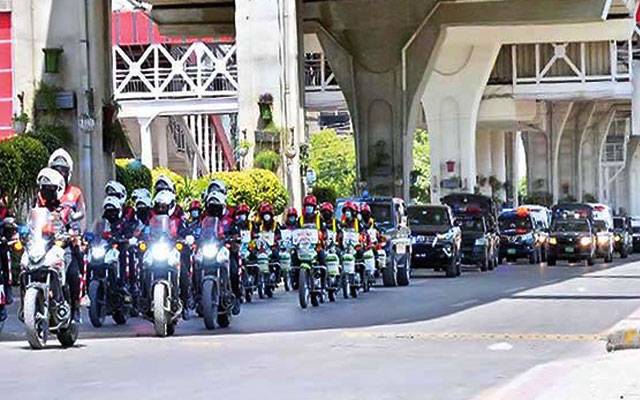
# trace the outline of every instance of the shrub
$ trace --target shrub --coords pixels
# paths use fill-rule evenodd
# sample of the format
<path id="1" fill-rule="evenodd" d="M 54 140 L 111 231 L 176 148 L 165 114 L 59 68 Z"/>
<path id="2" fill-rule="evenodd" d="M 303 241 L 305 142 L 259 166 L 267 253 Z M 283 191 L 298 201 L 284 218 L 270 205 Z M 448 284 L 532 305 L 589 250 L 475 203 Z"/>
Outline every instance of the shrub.
<path id="1" fill-rule="evenodd" d="M 13 146 L 9 140 L 0 142 L 0 166 L 0 186 L 7 192 L 8 207 L 13 208 L 15 200 L 14 194 L 17 192 L 20 182 L 20 177 L 18 173 L 20 167 L 22 163 L 22 158 L 20 154 L 15 151 Z"/>
<path id="2" fill-rule="evenodd" d="M 14 152 L 19 156 L 20 164 L 18 168 L 14 173 L 18 182 L 16 190 L 12 195 L 17 214 L 34 201 L 38 187 L 36 182 L 39 171 L 46 166 L 48 162 L 49 152 L 42 142 L 32 137 L 19 135 L 12 138 L 6 141 L 7 145 L 11 146 Z"/>
<path id="3" fill-rule="evenodd" d="M 150 190 L 152 186 L 152 176 L 151 171 L 138 160 L 132 159 L 116 159 L 115 163 L 116 167 L 116 180 L 124 185 L 130 195 L 133 190 L 140 188 L 145 188 Z"/>
<path id="4" fill-rule="evenodd" d="M 254 160 L 254 164 L 256 168 L 268 170 L 272 172 L 276 172 L 280 166 L 281 158 L 279 154 L 272 150 L 263 150 L 256 154 Z"/>
<path id="5" fill-rule="evenodd" d="M 273 172 L 262 169 L 251 169 L 243 172 L 251 177 L 254 183 L 256 194 L 253 206 L 258 206 L 261 202 L 266 201 L 272 204 L 277 215 L 283 212 L 288 203 L 289 196 L 283 184 Z"/>
<path id="6" fill-rule="evenodd" d="M 46 148 L 49 153 L 53 153 L 57 149 L 65 146 L 62 140 L 55 136 L 45 132 L 31 132 L 26 135 L 35 139 L 41 142 Z"/>
<path id="7" fill-rule="evenodd" d="M 337 195 L 341 197 L 347 197 L 353 195 L 356 177 L 356 165 L 354 137 L 339 137 L 334 130 L 325 130 L 311 135 L 309 157 L 309 166 L 316 172 L 317 178 L 316 186 L 327 187 L 333 188 Z"/>
<path id="8" fill-rule="evenodd" d="M 331 187 L 325 187 L 317 186 L 313 188 L 313 195 L 316 196 L 318 203 L 329 202 L 334 204 L 337 198 L 337 194 L 335 190 Z"/>

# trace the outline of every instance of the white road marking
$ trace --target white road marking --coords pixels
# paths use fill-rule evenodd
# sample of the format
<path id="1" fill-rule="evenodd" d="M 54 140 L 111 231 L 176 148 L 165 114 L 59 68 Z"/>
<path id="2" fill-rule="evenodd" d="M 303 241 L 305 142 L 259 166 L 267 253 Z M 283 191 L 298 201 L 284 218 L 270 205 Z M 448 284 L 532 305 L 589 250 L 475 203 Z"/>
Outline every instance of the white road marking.
<path id="1" fill-rule="evenodd" d="M 509 351 L 513 349 L 513 345 L 507 342 L 499 342 L 488 346 L 487 349 L 491 351 Z"/>
<path id="2" fill-rule="evenodd" d="M 473 304 L 477 303 L 479 301 L 476 299 L 471 299 L 469 300 L 457 303 L 451 305 L 451 307 L 462 307 Z"/>
<path id="3" fill-rule="evenodd" d="M 586 291 L 586 289 L 584 287 L 580 287 L 576 290 L 581 293 L 587 292 Z"/>
<path id="4" fill-rule="evenodd" d="M 524 286 L 520 286 L 518 287 L 512 288 L 505 291 L 505 293 L 509 293 L 510 294 L 518 292 L 526 289 L 526 287 Z"/>

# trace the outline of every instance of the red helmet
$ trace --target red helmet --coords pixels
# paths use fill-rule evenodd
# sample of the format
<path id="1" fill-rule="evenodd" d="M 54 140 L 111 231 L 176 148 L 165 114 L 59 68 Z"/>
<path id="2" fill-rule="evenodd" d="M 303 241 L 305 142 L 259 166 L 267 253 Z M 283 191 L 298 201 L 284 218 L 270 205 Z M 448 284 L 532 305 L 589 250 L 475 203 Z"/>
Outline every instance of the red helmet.
<path id="1" fill-rule="evenodd" d="M 325 202 L 321 204 L 320 209 L 321 212 L 325 212 L 323 211 L 334 213 L 334 207 L 332 203 L 328 202 Z"/>
<path id="2" fill-rule="evenodd" d="M 351 201 L 346 201 L 342 207 L 342 210 L 343 212 L 347 210 L 348 209 L 352 211 L 353 212 L 357 212 L 358 210 L 358 208 L 355 202 Z"/>
<path id="3" fill-rule="evenodd" d="M 274 214 L 274 210 L 272 205 L 270 203 L 264 202 L 259 207 L 258 211 L 260 215 L 267 214 L 267 213 L 272 214 Z"/>
<path id="4" fill-rule="evenodd" d="M 243 204 L 238 205 L 238 206 L 235 211 L 235 215 L 243 214 L 248 214 L 250 213 L 250 209 L 248 205 L 243 203 Z"/>
<path id="5" fill-rule="evenodd" d="M 196 210 L 194 209 L 201 210 L 202 206 L 200 201 L 196 200 L 194 200 L 190 203 L 189 207 L 189 211 Z"/>
<path id="6" fill-rule="evenodd" d="M 370 206 L 366 203 L 365 203 L 360 206 L 360 212 L 363 213 L 368 213 L 369 215 L 371 214 L 371 210 Z"/>
<path id="7" fill-rule="evenodd" d="M 286 217 L 295 216 L 297 219 L 298 215 L 298 212 L 296 208 L 292 207 L 286 210 Z"/>
<path id="8" fill-rule="evenodd" d="M 308 195 L 304 197 L 303 202 L 303 206 L 312 206 L 317 207 L 317 198 L 313 195 Z"/>

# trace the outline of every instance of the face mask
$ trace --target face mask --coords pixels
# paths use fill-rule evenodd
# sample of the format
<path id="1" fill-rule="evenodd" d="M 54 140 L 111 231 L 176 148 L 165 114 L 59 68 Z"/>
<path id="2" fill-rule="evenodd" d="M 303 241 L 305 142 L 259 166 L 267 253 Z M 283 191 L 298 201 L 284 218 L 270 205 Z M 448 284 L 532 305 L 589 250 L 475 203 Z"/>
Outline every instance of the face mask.
<path id="1" fill-rule="evenodd" d="M 245 214 L 241 214 L 238 218 L 239 221 L 242 222 L 246 221 L 247 217 L 247 215 Z"/>
<path id="2" fill-rule="evenodd" d="M 198 211 L 195 211 L 191 212 L 191 215 L 193 219 L 198 219 L 200 216 L 200 212 Z"/>
<path id="3" fill-rule="evenodd" d="M 271 216 L 270 214 L 266 214 L 263 216 L 263 220 L 266 222 L 270 222 L 271 220 Z"/>
<path id="4" fill-rule="evenodd" d="M 45 188 L 41 189 L 41 194 L 44 200 L 48 203 L 54 202 L 57 201 L 57 194 L 55 189 Z"/>
<path id="5" fill-rule="evenodd" d="M 139 220 L 146 220 L 149 214 L 149 210 L 146 208 L 139 208 L 138 210 L 137 208 L 136 214 Z"/>
<path id="6" fill-rule="evenodd" d="M 289 223 L 289 224 L 293 225 L 295 224 L 297 220 L 296 217 L 289 217 L 288 221 Z"/>
<path id="7" fill-rule="evenodd" d="M 305 209 L 305 214 L 310 215 L 314 213 L 315 209 L 315 207 L 311 206 L 306 206 Z"/>
<path id="8" fill-rule="evenodd" d="M 352 214 L 351 211 L 346 211 L 344 214 L 347 219 L 351 219 L 352 218 Z"/>
<path id="9" fill-rule="evenodd" d="M 362 220 L 362 214 L 358 214 L 357 216 L 358 220 Z"/>

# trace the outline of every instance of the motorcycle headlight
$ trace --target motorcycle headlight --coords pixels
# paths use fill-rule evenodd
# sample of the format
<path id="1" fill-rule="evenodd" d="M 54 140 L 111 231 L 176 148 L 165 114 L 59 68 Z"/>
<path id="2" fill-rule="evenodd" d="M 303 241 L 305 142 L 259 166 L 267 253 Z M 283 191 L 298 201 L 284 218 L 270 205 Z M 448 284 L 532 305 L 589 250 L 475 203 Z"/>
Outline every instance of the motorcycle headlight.
<path id="1" fill-rule="evenodd" d="M 582 237 L 579 242 L 581 246 L 589 246 L 592 242 L 592 241 L 591 237 Z"/>
<path id="2" fill-rule="evenodd" d="M 475 245 L 478 246 L 482 246 L 486 245 L 486 239 L 484 238 L 479 238 L 475 240 Z"/>
<path id="3" fill-rule="evenodd" d="M 161 243 L 154 245 L 151 249 L 151 253 L 155 261 L 164 261 L 168 259 L 170 255 L 171 251 L 171 248 L 165 243 Z"/>
<path id="4" fill-rule="evenodd" d="M 614 238 L 615 241 L 617 242 L 621 241 L 621 237 L 620 235 L 616 235 Z"/>
<path id="5" fill-rule="evenodd" d="M 214 258 L 218 253 L 218 249 L 216 245 L 214 244 L 208 244 L 202 247 L 202 253 L 205 258 L 210 259 Z"/>
<path id="6" fill-rule="evenodd" d="M 94 259 L 101 259 L 105 256 L 106 252 L 105 248 L 103 247 L 95 247 L 97 248 L 93 248 L 91 252 L 91 258 Z"/>
<path id="7" fill-rule="evenodd" d="M 549 240 L 549 244 L 552 245 L 556 245 L 557 243 L 557 239 L 554 237 L 550 237 Z"/>
<path id="8" fill-rule="evenodd" d="M 216 262 L 220 264 L 224 264 L 228 262 L 229 260 L 229 251 L 224 247 L 217 252 Z"/>

